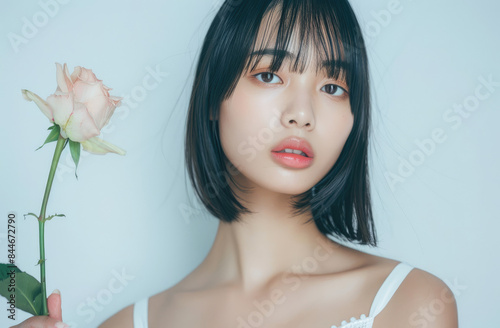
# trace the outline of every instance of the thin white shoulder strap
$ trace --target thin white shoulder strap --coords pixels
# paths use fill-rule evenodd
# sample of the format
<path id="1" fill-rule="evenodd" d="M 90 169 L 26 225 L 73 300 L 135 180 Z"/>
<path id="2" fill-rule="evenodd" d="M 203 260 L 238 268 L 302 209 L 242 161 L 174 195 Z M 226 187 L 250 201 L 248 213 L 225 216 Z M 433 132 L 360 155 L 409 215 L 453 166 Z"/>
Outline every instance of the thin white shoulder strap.
<path id="1" fill-rule="evenodd" d="M 370 317 L 374 317 L 380 313 L 385 307 L 402 282 L 413 268 L 413 267 L 408 264 L 402 262 L 397 265 L 389 275 L 381 286 L 375 297 L 370 310 Z"/>
<path id="2" fill-rule="evenodd" d="M 133 318 L 134 328 L 148 328 L 148 297 L 147 297 L 140 300 L 134 304 L 133 311 Z"/>

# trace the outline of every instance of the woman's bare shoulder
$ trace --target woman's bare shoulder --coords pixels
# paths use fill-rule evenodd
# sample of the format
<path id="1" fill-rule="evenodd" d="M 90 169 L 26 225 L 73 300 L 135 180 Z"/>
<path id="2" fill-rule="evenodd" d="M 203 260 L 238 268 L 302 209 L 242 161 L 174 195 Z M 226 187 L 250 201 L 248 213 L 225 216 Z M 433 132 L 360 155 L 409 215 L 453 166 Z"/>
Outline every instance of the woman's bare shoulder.
<path id="1" fill-rule="evenodd" d="M 424 270 L 417 268 L 413 268 L 408 274 L 385 307 L 376 318 L 374 322 L 374 328 L 383 327 L 391 327 L 412 328 L 417 327 L 438 328 L 458 328 L 458 318 L 456 301 L 453 293 L 446 283 L 436 276 Z"/>
<path id="2" fill-rule="evenodd" d="M 98 328 L 133 328 L 133 311 L 134 303 L 121 310 L 110 317 L 100 325 L 99 324 Z"/>
<path id="3" fill-rule="evenodd" d="M 134 303 L 127 306 L 116 313 L 103 322 L 98 328 L 133 328 L 133 315 Z M 175 288 L 173 287 L 158 293 L 148 298 L 148 316 L 151 316 L 151 313 L 155 313 L 159 308 L 161 313 L 161 308 L 165 305 L 166 301 L 170 299 L 173 294 L 174 296 Z"/>
<path id="4" fill-rule="evenodd" d="M 384 327 L 412 328 L 417 327 L 438 328 L 458 328 L 458 323 L 457 304 L 452 291 L 447 284 L 438 277 L 431 273 L 421 269 L 414 267 L 408 274 L 385 307 L 374 320 L 374 328 Z M 359 254 L 366 262 L 366 275 L 373 276 L 379 275 L 378 279 L 375 280 L 378 287 L 385 278 L 400 262 L 392 259 L 360 252 Z"/>

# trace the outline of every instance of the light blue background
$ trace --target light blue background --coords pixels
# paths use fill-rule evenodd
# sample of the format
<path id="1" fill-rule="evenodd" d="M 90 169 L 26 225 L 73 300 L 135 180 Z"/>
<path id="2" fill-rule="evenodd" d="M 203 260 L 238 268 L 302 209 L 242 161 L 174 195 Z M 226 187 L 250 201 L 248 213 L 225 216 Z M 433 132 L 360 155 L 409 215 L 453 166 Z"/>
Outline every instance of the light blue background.
<path id="1" fill-rule="evenodd" d="M 68 149 L 63 152 L 46 214 L 64 213 L 67 218 L 56 218 L 46 224 L 46 258 L 49 292 L 58 287 L 62 293 L 64 321 L 75 327 L 94 327 L 117 311 L 143 297 L 154 294 L 175 284 L 200 263 L 211 246 L 219 222 L 206 215 L 194 197 L 184 170 L 183 149 L 185 117 L 195 61 L 204 35 L 221 1 L 96 1 L 4 1 L 0 15 L 1 114 L 0 214 L 0 262 L 6 262 L 6 218 L 9 211 L 17 214 L 17 264 L 22 269 L 38 277 L 38 226 L 33 217 L 22 218 L 24 213 L 39 211 L 55 143 L 50 144 L 35 152 L 47 136 L 50 123 L 34 104 L 23 100 L 20 89 L 28 89 L 45 98 L 55 91 L 55 62 L 67 63 L 71 72 L 76 65 L 91 68 L 114 95 L 127 97 L 100 137 L 127 150 L 126 157 L 110 154 L 99 156 L 82 152 L 77 181 Z M 500 214 L 498 197 L 500 158 L 498 150 L 500 113 L 500 52 L 498 16 L 500 5 L 498 1 L 406 0 L 351 0 L 364 29 L 369 50 L 374 98 L 373 119 L 374 127 L 371 151 L 372 194 L 380 245 L 378 249 L 359 248 L 372 253 L 404 261 L 439 276 L 454 290 L 458 304 L 461 327 L 494 327 L 500 302 L 498 276 Z M 445 118 L 456 105 L 474 108 L 459 126 Z M 388 174 L 400 174 L 401 163 L 419 160 L 414 169 L 392 187 L 386 178 Z M 416 141 L 432 138 L 434 129 L 440 129 L 443 137 L 428 154 L 421 152 Z M 497 81 L 487 98 L 473 103 L 481 79 Z M 13 325 L 1 308 L 0 326 Z M 16 47 L 10 40 L 14 34 L 27 40 Z M 19 310 L 17 324 L 30 316 Z M 38 23 L 37 30 L 28 31 L 24 25 Z M 152 80 L 154 70 L 163 72 Z"/>

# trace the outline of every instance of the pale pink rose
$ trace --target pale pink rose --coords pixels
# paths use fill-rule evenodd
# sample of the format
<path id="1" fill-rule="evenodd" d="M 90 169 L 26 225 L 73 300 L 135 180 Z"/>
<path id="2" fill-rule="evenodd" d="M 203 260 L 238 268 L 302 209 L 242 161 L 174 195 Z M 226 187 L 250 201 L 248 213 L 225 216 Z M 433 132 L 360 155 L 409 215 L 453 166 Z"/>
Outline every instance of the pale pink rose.
<path id="1" fill-rule="evenodd" d="M 114 112 L 115 108 L 121 105 L 121 97 L 111 96 L 108 91 L 112 90 L 103 84 L 95 75 L 92 70 L 77 66 L 70 76 L 66 63 L 62 66 L 56 62 L 57 75 L 57 90 L 45 101 L 37 95 L 27 90 L 22 89 L 23 98 L 35 102 L 43 113 L 48 117 L 50 121 L 60 126 L 60 132 L 61 136 L 76 142 L 80 142 L 84 150 L 97 154 L 104 154 L 110 152 L 125 155 L 124 150 L 97 137 L 102 129 L 109 121 Z"/>

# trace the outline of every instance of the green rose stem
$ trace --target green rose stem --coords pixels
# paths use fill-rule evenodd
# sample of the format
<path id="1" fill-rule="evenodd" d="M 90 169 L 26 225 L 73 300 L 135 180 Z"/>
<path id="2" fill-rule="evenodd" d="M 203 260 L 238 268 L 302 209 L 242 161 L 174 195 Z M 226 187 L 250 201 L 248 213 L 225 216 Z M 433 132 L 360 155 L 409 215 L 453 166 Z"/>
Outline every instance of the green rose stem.
<path id="1" fill-rule="evenodd" d="M 41 210 L 40 216 L 38 217 L 39 225 L 39 237 L 40 259 L 39 263 L 40 265 L 41 287 L 42 295 L 42 315 L 48 315 L 47 300 L 46 282 L 45 269 L 45 259 L 44 236 L 44 226 L 45 222 L 46 208 L 52 184 L 58 163 L 62 152 L 66 144 L 67 139 L 64 138 L 59 134 L 48 178 L 43 200 Z"/>

